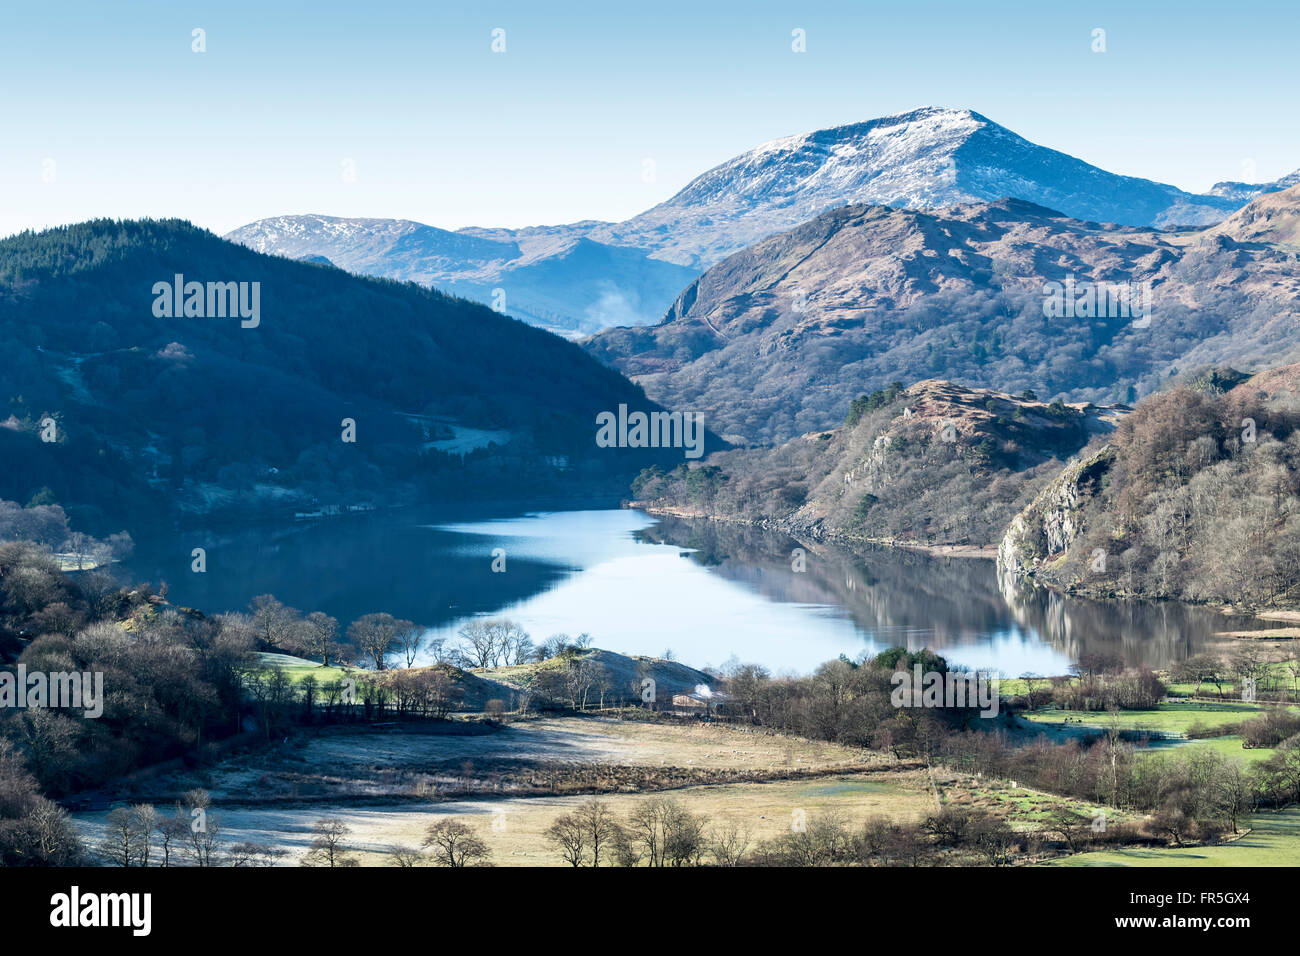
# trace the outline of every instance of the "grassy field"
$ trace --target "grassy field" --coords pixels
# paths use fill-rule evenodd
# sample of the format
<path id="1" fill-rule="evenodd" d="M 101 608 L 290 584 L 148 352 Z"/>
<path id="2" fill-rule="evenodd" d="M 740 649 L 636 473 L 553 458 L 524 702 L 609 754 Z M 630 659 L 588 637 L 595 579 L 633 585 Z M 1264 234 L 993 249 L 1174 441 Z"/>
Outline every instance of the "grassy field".
<path id="1" fill-rule="evenodd" d="M 693 692 L 699 685 L 711 683 L 712 679 L 708 674 L 674 661 L 640 656 L 630 656 L 591 647 L 579 653 L 582 659 L 601 665 L 608 676 L 612 687 L 622 688 L 639 687 L 643 678 L 652 678 L 659 694 L 668 695 Z M 568 661 L 560 658 L 551 658 L 545 661 L 485 668 L 472 668 L 470 672 L 479 677 L 499 682 L 518 688 L 532 688 L 541 676 L 563 669 L 568 665 Z"/>
<path id="2" fill-rule="evenodd" d="M 1265 813 L 1252 816 L 1245 821 L 1251 832 L 1233 842 L 1209 847 L 1121 849 L 1078 854 L 1046 865 L 1073 866 L 1167 867 L 1300 866 L 1300 809 L 1293 809 L 1276 814 Z"/>
<path id="3" fill-rule="evenodd" d="M 287 851 L 286 864 L 295 865 L 310 845 L 312 823 L 324 817 L 341 819 L 352 829 L 345 844 L 362 865 L 388 865 L 388 852 L 395 846 L 418 847 L 430 825 L 449 816 L 466 822 L 488 843 L 496 866 L 562 866 L 564 860 L 546 841 L 544 831 L 559 816 L 574 809 L 586 796 L 512 799 L 475 799 L 407 807 L 376 808 L 326 804 L 307 808 L 262 809 L 240 807 L 220 810 L 223 833 L 230 842 L 249 840 L 278 846 Z M 842 812 L 856 827 L 875 814 L 898 820 L 914 820 L 933 810 L 932 796 L 913 782 L 863 777 L 841 777 L 832 781 L 789 781 L 697 787 L 672 791 L 669 795 L 716 825 L 734 822 L 750 829 L 753 840 L 770 839 L 789 831 L 797 813 L 809 820 L 828 809 Z M 614 794 L 600 797 L 619 819 L 625 818 L 647 794 Z M 104 814 L 78 814 L 77 824 L 92 844 L 103 836 Z"/>
<path id="4" fill-rule="evenodd" d="M 545 829 L 557 818 L 590 797 L 576 796 L 469 799 L 391 807 L 354 806 L 347 803 L 324 803 L 303 807 L 218 807 L 224 837 L 228 842 L 251 841 L 277 846 L 286 851 L 285 865 L 295 865 L 310 846 L 312 823 L 324 817 L 342 819 L 351 830 L 345 845 L 362 865 L 389 865 L 388 854 L 394 846 L 418 847 L 430 825 L 449 816 L 466 822 L 488 843 L 497 866 L 561 866 L 564 860 L 545 840 Z M 863 774 L 820 779 L 708 785 L 676 789 L 665 793 L 716 827 L 736 823 L 749 831 L 752 843 L 786 834 L 796 819 L 811 820 L 826 812 L 838 813 L 854 829 L 877 815 L 898 822 L 914 822 L 936 810 L 934 791 L 924 770 L 895 774 Z M 1004 783 L 983 783 L 962 775 L 948 775 L 938 785 L 945 806 L 981 807 L 1004 817 L 1015 827 L 1033 827 L 1061 804 L 1091 815 L 1097 808 Z M 636 804 L 654 794 L 616 793 L 599 796 L 619 819 L 626 819 Z M 87 842 L 93 844 L 103 837 L 106 813 L 79 813 L 74 817 Z"/>
<path id="5" fill-rule="evenodd" d="M 1231 700 L 1240 698 L 1239 686 L 1232 679 L 1226 679 L 1217 685 L 1210 682 L 1204 682 L 1198 686 L 1195 682 L 1176 682 L 1169 680 L 1167 675 L 1163 675 L 1165 679 L 1165 685 L 1169 696 L 1188 697 L 1198 693 L 1202 696 L 1217 696 L 1222 694 L 1225 699 Z M 1276 691 L 1294 691 L 1297 679 L 1291 670 L 1287 660 L 1276 660 L 1266 665 L 1266 676 L 1261 678 L 1258 686 L 1262 690 L 1267 689 L 1270 694 Z"/>
<path id="6" fill-rule="evenodd" d="M 121 800 L 145 799 L 165 808 L 184 789 L 200 785 L 211 791 L 226 842 L 257 841 L 285 849 L 285 864 L 295 864 L 310 844 L 312 823 L 324 817 L 341 817 L 353 831 L 346 843 L 364 865 L 384 865 L 393 845 L 418 846 L 428 826 L 442 816 L 458 816 L 475 828 L 490 845 L 496 865 L 562 865 L 562 860 L 542 836 L 547 826 L 588 796 L 511 796 L 482 774 L 500 760 L 573 767 L 622 765 L 646 768 L 677 767 L 706 771 L 751 773 L 755 780 L 678 787 L 665 792 L 718 825 L 733 821 L 746 826 L 757 840 L 787 833 L 797 811 L 810 818 L 825 810 L 841 811 L 855 827 L 874 814 L 906 822 L 933 811 L 936 802 L 926 773 L 909 770 L 890 771 L 893 760 L 835 744 L 741 730 L 721 724 L 637 722 L 597 718 L 560 718 L 525 721 L 489 734 L 448 736 L 395 733 L 327 733 L 298 745 L 228 759 L 213 767 L 148 780 L 143 791 Z M 437 766 L 447 766 L 467 780 L 482 779 L 481 794 L 441 799 L 435 786 L 424 799 L 374 805 L 422 775 L 438 780 Z M 103 838 L 106 811 L 75 814 L 76 823 L 92 846 Z M 602 796 L 620 818 L 651 792 L 615 792 Z M 809 775 L 801 779 L 762 779 L 792 772 Z"/>
<path id="7" fill-rule="evenodd" d="M 1257 715 L 1263 708 L 1254 704 L 1223 702 L 1208 703 L 1196 701 L 1165 701 L 1153 710 L 1121 711 L 1117 713 L 1059 710 L 1041 710 L 1025 715 L 1026 719 L 1041 724 L 1080 724 L 1087 727 L 1108 728 L 1115 724 L 1123 731 L 1154 731 L 1164 733 L 1185 734 L 1192 726 L 1219 727 L 1239 724 Z"/>
<path id="8" fill-rule="evenodd" d="M 993 780 L 987 781 L 966 776 L 958 784 L 941 786 L 945 806 L 981 809 L 1002 817 L 1014 826 L 1036 827 L 1044 823 L 1053 812 L 1063 808 L 1091 817 L 1103 812 L 1113 822 L 1132 820 L 1133 815 L 1089 803 L 1072 800 L 1017 785 L 1012 781 Z"/>
<path id="9" fill-rule="evenodd" d="M 1148 731 L 1165 735 L 1178 735 L 1174 740 L 1154 741 L 1147 752 L 1152 758 L 1191 748 L 1202 748 L 1252 764 L 1268 759 L 1276 752 L 1271 748 L 1243 748 L 1240 734 L 1228 734 L 1220 737 L 1186 738 L 1187 731 L 1198 724 L 1203 727 L 1231 727 L 1251 718 L 1264 709 L 1258 705 L 1228 702 L 1212 703 L 1185 701 L 1165 701 L 1156 709 L 1121 712 L 1113 716 L 1108 713 L 1052 710 L 1042 710 L 1023 716 L 1034 725 L 1061 732 L 1077 733 L 1084 731 L 1094 733 L 1109 728 L 1113 719 L 1123 731 Z"/>
<path id="10" fill-rule="evenodd" d="M 1179 745 L 1179 749 L 1188 748 L 1203 748 L 1212 750 L 1224 756 L 1244 760 L 1248 763 L 1253 763 L 1269 759 L 1276 751 L 1274 748 L 1257 748 L 1247 749 L 1242 747 L 1242 738 L 1236 734 L 1222 737 L 1198 740 Z"/>
<path id="11" fill-rule="evenodd" d="M 262 667 L 280 667 L 296 683 L 309 674 L 322 683 L 342 679 L 346 672 L 341 668 L 333 666 L 325 667 L 318 662 L 286 654 L 259 652 L 257 656 Z"/>
<path id="12" fill-rule="evenodd" d="M 326 733 L 289 746 L 229 758 L 218 765 L 147 779 L 136 793 L 118 795 L 119 802 L 146 801 L 165 808 L 188 788 L 200 785 L 211 792 L 226 844 L 253 841 L 283 848 L 287 865 L 295 865 L 310 845 L 312 824 L 325 817 L 339 817 L 352 829 L 346 844 L 364 865 L 386 865 L 393 846 L 418 846 L 431 822 L 452 815 L 468 823 L 488 842 L 496 865 L 562 865 L 561 857 L 545 842 L 544 831 L 556 818 L 590 797 L 590 792 L 513 792 L 490 774 L 501 761 L 562 767 L 649 768 L 649 779 L 667 779 L 665 768 L 744 775 L 731 781 L 708 777 L 663 791 L 625 790 L 620 782 L 639 778 L 602 768 L 599 779 L 610 782 L 601 796 L 619 818 L 626 818 L 637 803 L 658 792 L 672 797 L 716 826 L 736 823 L 748 829 L 754 841 L 786 834 L 794 820 L 833 810 L 855 829 L 873 815 L 908 823 L 934 812 L 939 805 L 985 809 L 1020 828 L 1035 827 L 1055 808 L 1063 805 L 1091 815 L 1096 808 L 1003 782 L 936 768 L 932 774 L 923 767 L 859 749 L 718 724 L 687 722 L 642 722 L 570 717 L 528 720 L 488 733 L 448 735 L 389 732 Z M 106 810 L 73 814 L 89 845 L 104 838 Z M 509 772 L 509 785 L 534 776 L 533 771 Z M 448 789 L 452 778 L 462 790 Z"/>
<path id="13" fill-rule="evenodd" d="M 1210 682 L 1202 682 L 1199 686 L 1193 682 L 1175 682 L 1170 680 L 1167 673 L 1161 673 L 1168 695 L 1173 698 L 1203 696 L 1221 697 L 1224 703 L 1240 702 L 1240 691 L 1234 680 L 1226 679 L 1217 685 Z M 1297 686 L 1297 676 L 1291 671 L 1288 661 L 1278 659 L 1267 666 L 1268 676 L 1261 680 L 1259 687 L 1271 694 L 1276 691 L 1294 692 Z M 1022 677 L 999 679 L 999 693 L 1006 697 L 1024 696 L 1032 681 Z M 1045 678 L 1034 678 L 1032 682 L 1033 690 L 1043 699 L 1051 692 L 1052 682 Z"/>
<path id="14" fill-rule="evenodd" d="M 609 776 L 616 776 L 616 768 L 645 768 L 647 778 L 697 779 L 717 772 L 758 779 L 798 774 L 847 773 L 893 765 L 888 757 L 839 745 L 703 723 L 651 723 L 590 716 L 525 720 L 494 731 L 462 725 L 448 733 L 340 730 L 299 737 L 290 744 L 228 758 L 213 765 L 146 779 L 120 797 L 168 805 L 190 788 L 206 788 L 217 803 L 271 806 L 284 802 L 344 804 L 351 800 L 434 798 L 468 788 L 507 797 L 511 780 L 521 783 L 538 775 L 527 768 L 553 768 L 561 775 L 587 767 L 610 768 Z M 503 777 L 493 773 L 500 766 L 508 767 Z"/>

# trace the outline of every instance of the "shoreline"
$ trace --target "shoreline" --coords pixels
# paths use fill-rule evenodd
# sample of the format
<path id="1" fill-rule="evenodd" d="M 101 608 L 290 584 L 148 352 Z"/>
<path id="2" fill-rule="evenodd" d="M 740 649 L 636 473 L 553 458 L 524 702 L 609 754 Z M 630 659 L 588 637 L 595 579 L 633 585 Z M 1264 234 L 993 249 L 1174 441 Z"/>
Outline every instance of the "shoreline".
<path id="1" fill-rule="evenodd" d="M 652 516 L 711 521 L 775 531 L 796 539 L 805 538 L 846 547 L 860 546 L 879 547 L 922 554 L 932 557 L 997 560 L 998 545 L 929 545 L 907 540 L 860 537 L 836 530 L 828 530 L 819 524 L 807 524 L 781 519 L 753 519 L 714 514 L 697 509 L 682 508 L 629 499 L 622 502 L 622 508 L 641 511 Z M 1239 640 L 1287 642 L 1300 639 L 1300 610 L 1281 608 L 1266 608 L 1254 612 L 1237 609 L 1230 605 L 1192 604 L 1172 598 L 1134 597 L 1120 598 L 1073 592 L 1027 574 L 1022 576 L 1036 585 L 1061 596 L 1109 603 L 1133 600 L 1152 602 L 1167 601 L 1215 610 L 1224 617 L 1235 617 L 1294 625 L 1254 631 L 1235 630 L 1215 632 L 1215 637 Z"/>
<path id="2" fill-rule="evenodd" d="M 835 530 L 828 531 L 819 524 L 807 525 L 789 522 L 782 519 L 751 519 L 713 514 L 697 510 L 660 505 L 634 500 L 625 500 L 622 506 L 629 510 L 638 510 L 653 516 L 714 521 L 721 523 L 759 528 L 785 534 L 793 538 L 807 537 L 822 543 L 834 543 L 848 546 L 863 545 L 910 551 L 938 557 L 997 560 L 997 545 L 943 544 L 931 545 L 908 540 L 862 537 Z"/>

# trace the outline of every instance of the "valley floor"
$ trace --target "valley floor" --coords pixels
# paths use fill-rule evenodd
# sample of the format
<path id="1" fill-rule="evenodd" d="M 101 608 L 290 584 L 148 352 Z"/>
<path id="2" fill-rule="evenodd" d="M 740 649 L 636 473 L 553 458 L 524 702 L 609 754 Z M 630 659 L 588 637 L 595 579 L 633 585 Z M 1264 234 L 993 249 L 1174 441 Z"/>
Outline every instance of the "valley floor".
<path id="1" fill-rule="evenodd" d="M 914 767 L 876 754 L 830 744 L 700 722 L 644 722 L 587 716 L 523 720 L 490 733 L 425 733 L 416 728 L 381 731 L 332 728 L 261 752 L 231 757 L 206 770 L 159 775 L 134 781 L 121 802 L 150 802 L 165 810 L 189 788 L 202 787 L 210 792 L 226 844 L 252 840 L 286 850 L 285 864 L 297 863 L 310 845 L 312 824 L 323 817 L 340 818 L 353 830 L 346 844 L 364 865 L 384 865 L 393 846 L 419 846 L 428 825 L 448 815 L 468 822 L 489 844 L 494 865 L 563 865 L 542 834 L 554 819 L 597 792 L 620 818 L 649 793 L 668 790 L 689 809 L 719 823 L 733 820 L 750 828 L 755 840 L 788 832 L 795 811 L 813 815 L 825 809 L 842 809 L 855 818 L 876 814 L 912 821 L 933 808 L 933 797 Z M 97 845 L 104 836 L 107 810 L 74 815 L 88 845 Z M 479 730 L 483 724 L 463 724 L 463 731 Z"/>
<path id="2" fill-rule="evenodd" d="M 418 847 L 429 825 L 449 816 L 469 824 L 487 843 L 497 866 L 560 866 L 565 864 L 544 833 L 553 821 L 596 793 L 621 820 L 650 793 L 666 793 L 714 826 L 737 825 L 749 830 L 751 845 L 790 832 L 794 820 L 835 813 L 855 828 L 874 816 L 900 823 L 916 822 L 940 805 L 987 810 L 1019 829 L 1035 828 L 1062 806 L 1092 815 L 1098 808 L 1024 787 L 936 768 L 932 775 L 923 765 L 874 752 L 717 723 L 623 720 L 607 716 L 526 719 L 484 734 L 485 725 L 466 722 L 451 733 L 399 727 L 380 729 L 325 728 L 194 771 L 161 772 L 134 779 L 114 803 L 150 802 L 166 812 L 187 789 L 201 786 L 211 794 L 224 846 L 250 841 L 283 850 L 282 865 L 297 865 L 311 845 L 313 824 L 324 818 L 338 818 L 350 828 L 344 847 L 363 865 L 390 865 L 394 847 Z M 1251 833 L 1227 847 L 1098 852 L 1079 862 L 1185 865 L 1196 860 L 1300 862 L 1300 814 L 1254 817 Z M 105 837 L 107 809 L 73 815 L 89 847 L 97 846 Z"/>
<path id="3" fill-rule="evenodd" d="M 1050 862 L 1054 866 L 1178 867 L 1300 866 L 1300 809 L 1294 808 L 1280 813 L 1261 813 L 1247 818 L 1245 822 L 1248 832 L 1234 840 L 1211 846 L 1152 848 L 1126 848 L 1082 853 Z"/>

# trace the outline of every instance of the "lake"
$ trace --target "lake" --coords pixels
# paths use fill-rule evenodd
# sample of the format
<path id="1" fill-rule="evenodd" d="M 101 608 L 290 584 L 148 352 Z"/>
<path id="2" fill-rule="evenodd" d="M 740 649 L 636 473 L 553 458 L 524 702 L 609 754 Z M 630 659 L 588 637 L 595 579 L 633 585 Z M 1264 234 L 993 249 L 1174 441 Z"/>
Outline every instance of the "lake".
<path id="1" fill-rule="evenodd" d="M 303 611 L 324 610 L 346 624 L 367 612 L 386 611 L 449 637 L 472 616 L 506 616 L 520 623 L 538 643 L 554 633 L 590 634 L 596 646 L 629 654 L 671 655 L 692 666 L 720 665 L 731 659 L 759 663 L 776 672 L 804 673 L 842 654 L 852 658 L 897 644 L 933 649 L 959 664 L 1009 675 L 1063 673 L 1084 652 L 1115 652 L 1132 665 L 1166 666 L 1206 646 L 1215 631 L 1253 626 L 1199 607 L 1147 602 L 1102 603 L 1066 598 L 1017 581 L 1000 581 L 992 560 L 933 557 L 890 549 L 848 549 L 804 543 L 756 529 L 710 522 L 652 517 L 638 511 L 604 508 L 584 511 L 521 512 L 507 517 L 450 512 L 389 512 L 284 524 L 174 530 L 141 535 L 126 570 L 135 578 L 168 583 L 170 601 L 212 612 L 246 609 L 251 597 L 266 592 Z M 206 548 L 207 572 L 192 573 L 190 553 L 194 547 Z"/>

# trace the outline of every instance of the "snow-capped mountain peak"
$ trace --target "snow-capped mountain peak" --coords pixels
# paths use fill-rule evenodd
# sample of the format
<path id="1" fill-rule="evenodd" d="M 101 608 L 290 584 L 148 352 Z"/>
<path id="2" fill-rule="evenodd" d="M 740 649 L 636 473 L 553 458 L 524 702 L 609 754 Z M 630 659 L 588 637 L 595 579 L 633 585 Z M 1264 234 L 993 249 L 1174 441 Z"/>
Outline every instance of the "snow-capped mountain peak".
<path id="1" fill-rule="evenodd" d="M 452 232 L 405 220 L 343 219 L 317 215 L 277 217 L 240 228 L 227 237 L 256 249 L 290 256 L 321 255 L 345 269 L 423 282 L 483 301 L 496 301 L 498 289 L 506 289 L 508 308 L 545 327 L 572 332 L 618 324 L 655 322 L 693 275 L 737 251 L 840 206 L 859 204 L 930 210 L 1013 197 L 1082 220 L 1143 227 L 1200 226 L 1218 223 L 1255 196 L 1285 186 L 1224 183 L 1208 194 L 1192 194 L 1169 185 L 1111 173 L 1066 154 L 1034 144 L 973 110 L 927 106 L 909 112 L 770 140 L 701 174 L 668 200 L 622 223 L 588 222 L 516 230 L 469 228 Z"/>
<path id="2" fill-rule="evenodd" d="M 973 110 L 925 107 L 904 113 L 772 140 L 703 173 L 666 202 L 630 220 L 594 231 L 594 238 L 637 245 L 657 243 L 656 256 L 701 267 L 777 231 L 793 227 L 834 206 L 863 203 L 895 207 L 932 209 L 1010 197 L 1021 198 L 1080 219 L 1146 226 L 1203 225 L 1219 221 L 1245 201 L 1233 197 L 1190 194 L 1165 184 L 1109 173 L 1066 154 L 1034 144 Z"/>

